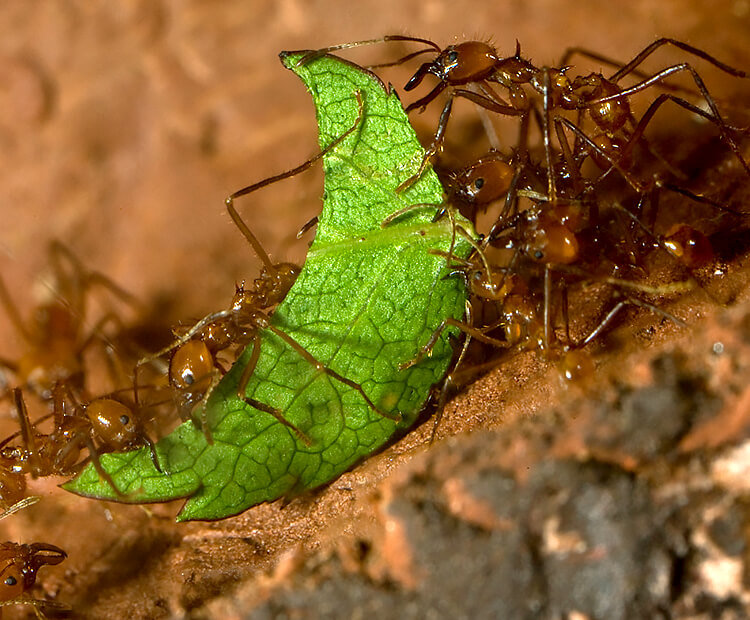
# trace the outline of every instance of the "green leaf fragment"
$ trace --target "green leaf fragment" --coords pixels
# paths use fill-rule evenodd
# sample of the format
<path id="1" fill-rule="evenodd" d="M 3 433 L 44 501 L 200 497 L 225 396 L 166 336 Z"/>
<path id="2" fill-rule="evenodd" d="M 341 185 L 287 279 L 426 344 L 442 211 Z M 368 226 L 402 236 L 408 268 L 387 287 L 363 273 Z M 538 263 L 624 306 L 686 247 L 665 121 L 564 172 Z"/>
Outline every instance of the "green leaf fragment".
<path id="1" fill-rule="evenodd" d="M 304 53 L 281 53 L 282 62 L 305 82 L 316 107 L 322 149 L 357 124 L 356 130 L 324 157 L 325 197 L 317 233 L 300 276 L 271 321 L 327 367 L 359 385 L 387 418 L 370 407 L 357 390 L 322 372 L 270 330 L 263 330 L 258 364 L 247 388 L 247 395 L 281 410 L 285 418 L 311 440 L 310 445 L 272 416 L 251 407 L 235 395 L 251 351 L 245 351 L 208 400 L 207 411 L 214 441 L 210 446 L 202 433 L 189 421 L 158 442 L 157 452 L 165 473 L 155 470 L 148 449 L 102 456 L 102 465 L 127 497 L 118 497 L 91 465 L 63 488 L 87 496 L 120 501 L 149 502 L 189 497 L 177 519 L 217 519 L 234 515 L 256 504 L 290 496 L 327 483 L 387 442 L 396 432 L 410 428 L 427 400 L 431 386 L 443 378 L 452 357 L 447 328 L 434 347 L 431 356 L 403 372 L 398 365 L 412 359 L 446 317 L 462 318 L 467 291 L 461 278 L 447 276 L 446 259 L 429 251 L 449 251 L 454 233 L 447 217 L 432 223 L 437 207 L 412 209 L 385 228 L 380 225 L 387 216 L 412 204 L 441 204 L 444 193 L 431 167 L 406 191 L 397 195 L 396 187 L 417 171 L 424 153 L 396 94 L 388 91 L 374 74 L 334 57 L 324 56 L 295 67 Z M 466 257 L 470 247 L 459 238 L 453 254 Z"/>

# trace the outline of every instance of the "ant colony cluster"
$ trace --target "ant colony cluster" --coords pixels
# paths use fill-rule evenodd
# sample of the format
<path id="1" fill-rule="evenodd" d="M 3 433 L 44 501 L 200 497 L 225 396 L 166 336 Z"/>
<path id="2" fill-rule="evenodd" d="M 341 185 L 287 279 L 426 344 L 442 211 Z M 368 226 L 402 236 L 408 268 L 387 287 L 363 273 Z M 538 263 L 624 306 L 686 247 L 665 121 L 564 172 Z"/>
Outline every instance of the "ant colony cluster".
<path id="1" fill-rule="evenodd" d="M 302 60 L 363 46 L 391 42 L 419 44 L 423 47 L 392 62 L 373 65 L 372 69 L 401 65 L 418 57 L 428 56 L 403 87 L 408 93 L 432 81 L 431 91 L 406 106 L 406 112 L 423 111 L 443 96 L 439 120 L 420 166 L 398 189 L 404 192 L 432 163 L 444 183 L 447 195 L 437 218 L 460 212 L 482 233 L 468 259 L 445 256 L 452 276 L 463 278 L 471 297 L 464 322 L 448 319 L 426 343 L 417 357 L 403 366 L 414 365 L 430 352 L 442 330 L 451 325 L 466 336 L 441 393 L 440 411 L 448 387 L 514 351 L 535 349 L 557 364 L 566 379 L 588 378 L 595 367 L 588 348 L 630 307 L 642 308 L 682 326 L 683 321 L 657 305 L 691 289 L 703 288 L 712 274 L 721 272 L 721 254 L 713 245 L 724 231 L 746 226 L 746 209 L 732 203 L 732 194 L 713 195 L 695 171 L 682 171 L 655 135 L 654 117 L 662 108 L 683 111 L 700 128 L 709 127 L 720 151 L 745 183 L 750 175 L 750 167 L 743 151 L 748 129 L 734 126 L 725 116 L 692 63 L 698 62 L 732 79 L 750 77 L 697 48 L 673 39 L 658 39 L 624 64 L 580 48 L 568 49 L 557 67 L 538 67 L 522 55 L 518 42 L 513 56 L 503 57 L 491 44 L 470 40 L 442 48 L 429 40 L 392 34 L 383 38 L 333 46 L 307 54 Z M 456 97 L 472 102 L 490 150 L 465 163 L 445 145 Z M 643 69 L 662 48 L 675 48 L 687 60 L 650 73 Z M 612 68 L 612 73 L 576 74 L 573 58 Z M 500 122 L 514 141 L 501 143 L 495 128 Z M 680 136 L 688 143 L 698 136 Z M 507 131 L 509 120 L 516 132 Z"/>
<path id="2" fill-rule="evenodd" d="M 703 286 L 718 262 L 715 238 L 722 231 L 744 224 L 744 214 L 727 195 L 716 196 L 689 177 L 652 136 L 655 116 L 664 106 L 683 110 L 713 130 L 716 141 L 742 176 L 750 174 L 743 148 L 746 131 L 734 125 L 693 66 L 696 62 L 735 79 L 749 76 L 692 46 L 670 39 L 658 39 L 625 64 L 579 49 L 568 50 L 557 67 L 538 67 L 522 55 L 520 46 L 507 58 L 486 42 L 469 41 L 442 48 L 429 40 L 392 35 L 382 39 L 345 44 L 307 53 L 298 63 L 359 46 L 390 42 L 423 46 L 404 57 L 372 68 L 400 65 L 428 55 L 403 88 L 407 94 L 425 86 L 432 90 L 407 106 L 406 112 L 420 111 L 443 99 L 438 125 L 414 174 L 397 189 L 405 193 L 430 165 L 436 167 L 447 193 L 435 219 L 447 218 L 473 248 L 467 259 L 443 252 L 449 277 L 462 279 L 471 297 L 463 320 L 446 319 L 413 359 L 402 363 L 404 370 L 428 357 L 446 326 L 464 335 L 437 405 L 441 409 L 449 389 L 511 352 L 535 350 L 556 363 L 568 379 L 592 374 L 591 345 L 630 308 L 641 308 L 680 325 L 681 320 L 660 306 L 678 293 Z M 118 311 L 107 311 L 91 323 L 89 304 L 94 289 L 122 306 L 139 307 L 134 299 L 104 275 L 87 270 L 68 249 L 56 241 L 50 245 L 49 260 L 55 281 L 54 299 L 36 308 L 30 320 L 23 319 L 7 286 L 0 279 L 0 303 L 26 349 L 17 359 L 0 358 L 3 400 L 17 417 L 19 429 L 0 442 L 0 505 L 3 518 L 39 499 L 27 493 L 27 477 L 74 476 L 90 461 L 117 495 L 123 495 L 99 462 L 101 454 L 149 447 L 155 468 L 164 471 L 154 442 L 177 412 L 182 420 L 193 420 L 210 444 L 214 442 L 205 404 L 233 363 L 248 346 L 251 352 L 236 389 L 240 399 L 288 427 L 306 444 L 311 441 L 274 404 L 247 397 L 247 386 L 259 360 L 262 330 L 270 330 L 319 372 L 355 390 L 376 413 L 394 419 L 370 400 L 358 383 L 330 368 L 269 319 L 293 286 L 302 268 L 287 262 L 273 262 L 236 210 L 235 200 L 307 169 L 356 130 L 357 123 L 320 153 L 298 167 L 235 192 L 225 201 L 228 213 L 263 265 L 258 278 L 236 287 L 230 304 L 187 327 L 179 326 L 144 345 Z M 59 603 L 30 597 L 40 567 L 62 563 L 67 553 L 51 543 L 2 543 L 2 605 L 27 604 L 41 617 L 43 608 L 62 608 Z M 473 161 L 446 166 L 455 157 L 445 145 L 456 98 L 469 100 L 485 126 L 489 150 Z M 650 73 L 643 68 L 661 48 L 677 48 L 688 60 Z M 612 73 L 575 74 L 574 55 L 612 68 Z M 510 119 L 517 129 L 512 143 L 500 143 L 492 128 Z M 473 238 L 456 222 L 459 212 L 482 234 Z M 90 378 L 93 357 L 108 376 Z M 93 390 L 90 384 L 108 381 L 107 390 Z M 404 214 L 403 210 L 382 223 L 387 226 Z"/>

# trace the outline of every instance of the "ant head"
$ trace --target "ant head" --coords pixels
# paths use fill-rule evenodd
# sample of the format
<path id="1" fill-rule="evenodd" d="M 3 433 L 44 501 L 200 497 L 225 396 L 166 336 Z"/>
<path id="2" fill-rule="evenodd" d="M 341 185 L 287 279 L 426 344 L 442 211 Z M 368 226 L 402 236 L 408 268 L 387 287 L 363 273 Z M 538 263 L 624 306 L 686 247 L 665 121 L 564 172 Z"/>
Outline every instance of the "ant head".
<path id="1" fill-rule="evenodd" d="M 454 187 L 454 191 L 458 199 L 475 206 L 485 206 L 503 197 L 509 190 L 515 173 L 512 167 L 496 155 L 480 159 L 470 166 L 455 174 L 451 180 Z"/>
<path id="2" fill-rule="evenodd" d="M 264 299 L 263 295 L 254 289 L 245 289 L 244 281 L 236 286 L 236 291 L 231 303 L 231 308 L 233 315 L 242 314 L 247 308 L 253 308 L 264 307 L 263 303 Z"/>
<path id="3" fill-rule="evenodd" d="M 44 565 L 57 565 L 68 556 L 63 550 L 53 545 L 44 543 L 35 543 L 28 545 L 21 545 L 14 543 L 3 543 L 0 547 L 0 601 L 7 601 L 12 600 L 20 596 L 35 584 L 37 571 Z"/>
<path id="4" fill-rule="evenodd" d="M 700 231 L 684 223 L 677 223 L 670 228 L 662 239 L 663 244 L 672 254 L 683 262 L 690 269 L 701 267 L 711 262 L 715 256 L 710 240 Z"/>
<path id="5" fill-rule="evenodd" d="M 120 450 L 135 447 L 143 443 L 143 434 L 136 418 L 131 409 L 121 402 L 108 398 L 99 398 L 92 401 L 86 408 L 86 414 L 97 437 L 109 447 Z"/>
<path id="6" fill-rule="evenodd" d="M 8 601 L 17 598 L 24 593 L 27 588 L 25 584 L 23 565 L 19 565 L 16 561 L 14 550 L 9 547 L 1 550 L 2 564 L 0 564 L 0 601 Z"/>
<path id="7" fill-rule="evenodd" d="M 484 79 L 492 73 L 499 59 L 495 50 L 491 45 L 477 41 L 470 41 L 446 47 L 433 61 L 422 64 L 405 86 L 406 92 L 416 88 L 427 74 L 432 74 L 442 81 L 455 85 L 464 84 Z"/>
<path id="8" fill-rule="evenodd" d="M 170 361 L 169 370 L 169 381 L 178 390 L 187 394 L 202 393 L 208 389 L 215 369 L 214 359 L 206 343 L 201 340 L 189 340 L 175 350 Z"/>
<path id="9" fill-rule="evenodd" d="M 621 129 L 626 123 L 631 116 L 631 111 L 627 98 L 623 97 L 587 106 L 589 115 L 599 128 L 608 133 L 613 133 Z M 590 95 L 592 100 L 618 95 L 621 91 L 620 87 L 616 84 L 603 78 L 599 77 Z"/>

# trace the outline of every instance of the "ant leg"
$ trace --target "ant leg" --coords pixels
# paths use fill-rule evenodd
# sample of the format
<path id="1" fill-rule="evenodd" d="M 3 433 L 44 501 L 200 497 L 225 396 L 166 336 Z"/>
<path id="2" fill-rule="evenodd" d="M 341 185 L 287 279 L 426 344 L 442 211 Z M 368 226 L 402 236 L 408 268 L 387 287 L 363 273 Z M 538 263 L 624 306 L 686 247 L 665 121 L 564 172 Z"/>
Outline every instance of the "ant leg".
<path id="1" fill-rule="evenodd" d="M 88 449 L 90 458 L 100 478 L 103 479 L 119 498 L 127 498 L 128 494 L 123 492 L 116 486 L 110 474 L 104 470 L 100 460 L 100 455 L 91 437 L 86 436 L 85 441 L 86 446 Z"/>
<path id="2" fill-rule="evenodd" d="M 546 163 L 547 167 L 547 193 L 549 202 L 556 203 L 557 198 L 555 180 L 556 175 L 553 158 L 550 127 L 550 77 L 548 69 L 544 69 L 542 73 L 543 95 L 543 104 L 542 129 Z M 547 337 L 547 323 L 545 319 L 545 341 Z"/>
<path id="3" fill-rule="evenodd" d="M 708 91 L 702 79 L 692 66 L 686 63 L 682 63 L 664 69 L 651 77 L 613 95 L 589 101 L 586 105 L 591 105 L 628 97 L 630 95 L 645 89 L 676 73 L 687 70 L 691 75 L 704 100 L 709 107 L 713 115 L 712 121 L 717 125 L 722 136 L 747 172 L 750 176 L 750 167 L 742 155 L 739 147 L 729 133 L 729 128 L 720 114 L 713 98 Z M 678 98 L 672 97 L 675 102 L 683 102 L 686 108 L 708 118 L 704 112 L 696 112 L 697 108 L 692 107 L 689 103 Z M 739 77 L 747 77 L 744 73 Z"/>
<path id="4" fill-rule="evenodd" d="M 34 428 L 29 418 L 27 407 L 20 388 L 14 388 L 13 391 L 14 402 L 19 421 L 21 436 L 24 448 L 28 454 L 29 463 L 31 467 L 32 477 L 36 478 L 38 473 L 41 469 L 41 465 L 39 459 L 39 453 L 35 438 Z M 57 403 L 54 407 L 57 408 Z"/>
<path id="5" fill-rule="evenodd" d="M 743 78 L 750 77 L 746 72 L 736 69 L 717 60 L 717 59 L 700 49 L 677 40 L 669 38 L 660 38 L 653 42 L 645 48 L 628 63 L 623 66 L 614 74 L 608 80 L 616 83 L 622 78 L 635 70 L 640 64 L 658 48 L 665 45 L 672 45 L 686 52 L 704 60 L 721 70 L 733 76 Z"/>
<path id="6" fill-rule="evenodd" d="M 246 395 L 247 386 L 252 375 L 257 365 L 260 353 L 260 336 L 256 333 L 253 343 L 250 360 L 243 370 L 237 389 L 237 396 L 246 403 L 252 407 L 271 415 L 279 422 L 294 432 L 307 446 L 311 446 L 313 442 L 310 437 L 286 419 L 280 409 L 273 407 Z"/>
<path id="7" fill-rule="evenodd" d="M 156 470 L 160 473 L 164 473 L 162 468 L 158 461 L 158 456 L 156 450 L 156 445 L 154 441 L 144 431 L 142 434 L 143 441 L 149 447 L 152 462 Z"/>
<path id="8" fill-rule="evenodd" d="M 487 336 L 482 329 L 474 327 L 465 323 L 452 318 L 448 318 L 443 320 L 414 358 L 399 365 L 399 370 L 405 370 L 419 363 L 426 357 L 431 356 L 434 347 L 446 327 L 455 327 L 464 333 L 482 342 L 501 348 L 506 348 L 510 346 L 510 343 Z"/>
<path id="9" fill-rule="evenodd" d="M 363 117 L 363 100 L 360 91 L 356 91 L 355 95 L 358 103 L 358 115 L 353 125 L 314 156 L 295 168 L 267 178 L 233 193 L 225 199 L 225 204 L 231 218 L 263 263 L 266 269 L 271 273 L 276 273 L 276 269 L 265 250 L 246 224 L 239 215 L 234 205 L 234 200 L 240 197 L 248 195 L 262 188 L 284 179 L 293 177 L 307 170 L 317 161 L 329 153 L 338 146 L 358 128 Z"/>
<path id="10" fill-rule="evenodd" d="M 60 612 L 71 612 L 70 606 L 54 601 L 50 601 L 39 599 L 23 598 L 19 597 L 17 598 L 5 601 L 0 601 L 0 607 L 14 605 L 29 605 L 33 607 L 37 620 L 47 620 L 47 617 L 41 612 L 40 608 L 48 608 L 56 610 Z"/>
<path id="11" fill-rule="evenodd" d="M 577 197 L 583 192 L 585 184 L 579 166 L 576 161 L 562 126 L 559 122 L 554 122 L 554 127 L 558 142 L 560 145 L 567 170 L 572 180 L 572 194 Z"/>
<path id="12" fill-rule="evenodd" d="M 140 309 L 141 305 L 139 300 L 101 272 L 88 270 L 74 253 L 59 240 L 52 240 L 49 245 L 48 251 L 57 286 L 62 287 L 65 283 L 70 290 L 62 291 L 57 291 L 59 297 L 67 302 L 68 304 L 82 319 L 85 315 L 86 294 L 90 288 L 97 286 L 107 290 L 117 298 L 133 308 Z M 69 269 L 65 270 L 64 261 L 68 264 Z"/>
<path id="13" fill-rule="evenodd" d="M 277 182 L 297 175 L 311 167 L 314 163 L 332 151 L 351 135 L 359 126 L 364 114 L 364 104 L 362 100 L 362 93 L 355 91 L 358 108 L 357 117 L 352 126 L 322 150 L 305 162 L 296 167 L 238 190 L 226 198 L 224 202 L 232 220 L 253 249 L 269 274 L 274 274 L 278 271 L 258 239 L 252 232 L 249 227 L 241 217 L 234 205 L 234 201 L 242 196 L 246 196 L 262 188 Z M 316 217 L 305 225 L 297 234 L 297 238 L 318 221 Z"/>
<path id="14" fill-rule="evenodd" d="M 222 373 L 218 370 L 215 367 L 210 374 L 211 380 L 207 388 L 200 399 L 199 403 L 200 411 L 200 426 L 206 440 L 209 445 L 213 445 L 213 438 L 210 426 L 208 422 L 208 414 L 206 405 L 211 395 L 218 384 L 222 377 Z M 187 417 L 194 420 L 192 416 L 192 412 L 195 401 L 188 405 Z M 205 379 L 205 376 L 200 378 L 200 382 Z"/>
<path id="15" fill-rule="evenodd" d="M 453 98 L 452 93 L 446 103 L 441 113 L 437 129 L 430 146 L 426 150 L 417 172 L 413 175 L 401 183 L 396 189 L 396 193 L 401 193 L 413 185 L 422 175 L 427 165 L 439 150 L 442 145 L 445 132 L 452 108 Z M 440 92 L 447 86 L 442 81 L 429 95 L 406 108 L 407 113 L 416 107 L 424 101 L 425 106 Z"/>
<path id="16" fill-rule="evenodd" d="M 385 418 L 398 422 L 402 419 L 401 415 L 397 413 L 395 414 L 387 413 L 378 408 L 366 394 L 359 384 L 341 375 L 318 360 L 292 337 L 270 323 L 267 322 L 262 326 L 268 329 L 291 346 L 294 350 L 315 367 L 318 372 L 321 372 L 357 391 L 370 408 L 378 414 Z"/>
<path id="17" fill-rule="evenodd" d="M 465 89 L 452 89 L 440 115 L 437 129 L 430 145 L 426 150 L 417 172 L 399 185 L 396 189 L 396 193 L 401 193 L 410 187 L 420 178 L 427 166 L 442 146 L 451 112 L 454 98 L 461 97 L 469 100 L 487 110 L 506 115 L 520 116 L 524 114 L 526 110 L 520 110 L 510 105 L 496 101 L 488 96 Z M 411 104 L 404 110 L 408 113 L 418 107 L 423 109 L 441 92 L 447 87 L 447 83 L 441 81 L 430 93 L 421 99 Z"/>
<path id="18" fill-rule="evenodd" d="M 654 100 L 640 119 L 628 139 L 628 141 L 619 152 L 618 157 L 618 161 L 625 161 L 637 141 L 642 138 L 647 126 L 651 121 L 658 110 L 666 101 L 671 101 L 693 113 L 715 124 L 721 129 L 721 122 L 713 115 L 683 99 L 670 94 L 663 93 Z M 745 161 L 740 155 L 740 159 L 743 163 Z M 664 163 L 671 167 L 669 162 Z M 658 157 L 658 154 L 652 153 Z"/>
<path id="19" fill-rule="evenodd" d="M 528 108 L 519 108 L 508 104 L 501 98 L 487 85 L 486 89 L 492 96 L 485 95 L 464 89 L 454 89 L 452 96 L 468 99 L 483 108 L 496 113 L 509 116 L 522 116 L 527 112 Z"/>
<path id="20" fill-rule="evenodd" d="M 568 288 L 564 286 L 561 290 L 561 308 L 562 318 L 564 326 L 565 342 L 566 343 L 564 348 L 570 348 L 571 339 L 570 334 L 569 307 L 569 303 Z"/>
<path id="21" fill-rule="evenodd" d="M 401 183 L 395 190 L 397 194 L 403 192 L 414 184 L 422 175 L 428 164 L 441 148 L 453 104 L 453 94 L 452 92 L 441 113 L 437 129 L 430 146 L 426 150 L 419 167 L 416 173 Z M 436 88 L 444 89 L 445 85 L 442 81 Z"/>
<path id="22" fill-rule="evenodd" d="M 489 142 L 491 149 L 495 151 L 500 151 L 503 146 L 499 136 L 490 116 L 489 111 L 485 108 L 479 106 L 477 110 Z M 481 82 L 477 85 L 470 84 L 469 89 L 478 89 L 483 92 L 486 96 L 491 96 L 490 92 L 491 90 L 489 86 L 486 82 Z"/>
<path id="23" fill-rule="evenodd" d="M 55 293 L 71 307 L 73 311 L 83 317 L 85 313 L 85 277 L 86 269 L 78 258 L 73 252 L 58 240 L 53 240 L 49 243 L 48 250 L 49 259 L 55 279 Z M 68 266 L 67 270 L 63 265 L 64 261 Z M 68 290 L 60 290 L 65 286 Z"/>
<path id="24" fill-rule="evenodd" d="M 595 62 L 613 67 L 620 70 L 626 65 L 621 61 L 615 60 L 609 57 L 585 48 L 579 47 L 568 47 L 564 53 L 558 65 L 560 67 L 567 67 L 572 66 L 570 61 L 573 56 L 577 55 Z M 644 78 L 649 77 L 647 73 L 634 68 L 629 72 L 640 78 Z"/>
<path id="25" fill-rule="evenodd" d="M 138 299 L 130 293 L 118 285 L 107 276 L 100 272 L 87 270 L 78 258 L 74 255 L 70 249 L 58 240 L 54 240 L 50 242 L 49 252 L 57 275 L 59 276 L 64 273 L 60 258 L 64 258 L 73 268 L 76 271 L 83 282 L 83 287 L 84 291 L 89 287 L 95 285 L 108 289 L 111 293 L 126 303 L 136 308 L 141 305 Z"/>
<path id="26" fill-rule="evenodd" d="M 296 66 L 300 66 L 325 55 L 333 52 L 386 42 L 409 42 L 422 43 L 430 46 L 433 50 L 423 50 L 419 52 L 405 56 L 398 62 L 380 65 L 375 65 L 375 67 L 385 67 L 400 64 L 420 54 L 435 50 L 438 54 L 442 51 L 439 46 L 430 40 L 402 35 L 387 35 L 381 38 L 358 41 L 335 45 L 310 51 L 297 61 Z M 295 52 L 282 52 L 282 58 Z"/>
<path id="27" fill-rule="evenodd" d="M 4 306 L 6 313 L 17 331 L 26 342 L 30 343 L 32 339 L 24 324 L 17 307 L 13 301 L 5 284 L 1 276 L 0 279 L 0 303 Z"/>
<path id="28" fill-rule="evenodd" d="M 672 321 L 678 325 L 684 327 L 686 326 L 685 322 L 652 304 L 631 298 L 620 301 L 614 306 L 587 337 L 580 343 L 574 347 L 576 349 L 585 347 L 601 333 L 612 321 L 619 312 L 629 305 L 644 308 Z"/>
<path id="29" fill-rule="evenodd" d="M 612 155 L 604 150 L 598 145 L 577 126 L 568 119 L 559 116 L 554 119 L 554 123 L 562 123 L 579 138 L 590 149 L 596 153 L 610 164 L 611 168 L 617 170 L 628 184 L 638 193 L 643 194 L 647 192 L 649 188 L 641 185 L 620 163 L 620 159 L 614 159 Z M 593 186 L 602 181 L 609 172 L 608 170 L 593 183 Z"/>
<path id="30" fill-rule="evenodd" d="M 436 412 L 430 439 L 431 444 L 434 442 L 439 425 L 442 420 L 444 409 L 450 389 L 455 385 L 455 377 L 464 359 L 471 341 L 471 335 L 467 334 L 458 357 L 451 371 L 445 378 L 441 387 L 436 408 Z M 466 321 L 469 325 L 473 324 L 473 318 L 471 305 L 467 300 L 466 307 Z"/>
<path id="31" fill-rule="evenodd" d="M 296 239 L 299 239 L 307 233 L 307 232 L 318 224 L 319 218 L 318 216 L 315 216 L 309 220 L 303 225 L 295 235 Z"/>
<path id="32" fill-rule="evenodd" d="M 80 355 L 97 339 L 101 341 L 104 345 L 109 347 L 113 346 L 111 342 L 104 333 L 103 329 L 108 323 L 112 323 L 117 327 L 124 328 L 123 322 L 118 315 L 110 312 L 106 314 L 96 322 L 96 323 L 91 329 L 89 334 L 81 344 L 76 348 L 76 355 Z"/>
<path id="33" fill-rule="evenodd" d="M 393 223 L 397 219 L 406 214 L 419 209 L 428 208 L 439 208 L 443 206 L 442 204 L 428 203 L 414 203 L 398 210 L 386 217 L 381 223 L 381 228 L 385 228 Z M 442 210 L 437 212 L 433 221 L 437 221 L 444 211 Z"/>
<path id="34" fill-rule="evenodd" d="M 552 329 L 551 305 L 552 283 L 551 276 L 552 272 L 549 265 L 545 263 L 544 272 L 544 293 L 543 316 L 544 351 L 546 356 L 550 356 L 550 345 Z"/>
<path id="35" fill-rule="evenodd" d="M 1 513 L 0 514 L 0 520 L 1 520 L 25 508 L 37 503 L 42 498 L 39 496 L 30 496 L 24 498 L 10 506 Z"/>

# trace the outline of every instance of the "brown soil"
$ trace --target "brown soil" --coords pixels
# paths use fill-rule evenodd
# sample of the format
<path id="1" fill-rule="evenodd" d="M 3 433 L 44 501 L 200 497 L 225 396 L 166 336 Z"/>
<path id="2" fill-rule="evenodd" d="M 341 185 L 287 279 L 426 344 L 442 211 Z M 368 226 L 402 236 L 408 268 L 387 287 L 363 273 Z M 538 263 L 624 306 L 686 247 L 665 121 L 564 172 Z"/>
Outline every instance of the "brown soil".
<path id="1" fill-rule="evenodd" d="M 0 540 L 51 542 L 68 550 L 65 564 L 41 570 L 37 595 L 69 603 L 76 618 L 413 617 L 579 617 L 604 618 L 689 616 L 741 617 L 749 603 L 747 441 L 750 431 L 747 385 L 750 333 L 747 256 L 744 245 L 727 252 L 725 277 L 706 280 L 709 293 L 734 309 L 719 309 L 703 295 L 687 296 L 668 309 L 691 324 L 688 330 L 638 314 L 624 336 L 607 339 L 595 385 L 562 388 L 556 371 L 530 352 L 516 357 L 472 384 L 448 405 L 436 444 L 429 445 L 430 422 L 320 491 L 288 503 L 258 506 L 235 518 L 213 523 L 173 523 L 179 504 L 140 507 L 99 503 L 67 494 L 45 479 L 32 484 L 42 502 L 2 522 Z M 750 4 L 741 0 L 608 3 L 554 0 L 482 3 L 430 0 L 400 2 L 397 10 L 382 2 L 191 2 L 135 0 L 121 3 L 6 3 L 0 11 L 4 35 L 0 47 L 0 270 L 25 316 L 34 304 L 36 278 L 45 271 L 47 240 L 60 239 L 89 266 L 109 275 L 171 324 L 225 306 L 236 282 L 257 273 L 257 262 L 223 210 L 223 197 L 242 186 L 298 164 L 317 150 L 313 109 L 302 85 L 278 63 L 277 53 L 405 31 L 444 43 L 467 37 L 491 37 L 503 53 L 511 53 L 516 38 L 536 64 L 555 64 L 566 47 L 580 46 L 626 60 L 658 36 L 675 37 L 709 51 L 733 66 L 750 68 Z M 319 170 L 265 190 L 239 206 L 272 255 L 300 260 L 306 249 L 293 235 L 319 208 L 322 180 Z M 706 183 L 748 204 L 731 156 L 711 161 Z M 709 88 L 719 97 L 750 92 L 748 85 L 706 72 Z M 21 346 L 7 318 L 0 318 L 0 357 L 13 358 Z M 365 61 L 386 51 L 370 48 L 351 55 Z M 433 122 L 427 114 L 416 125 L 427 137 Z M 6 617 L 26 617 L 29 608 L 5 609 Z M 665 51 L 663 66 L 682 58 Z M 405 74 L 394 72 L 392 82 L 401 87 Z"/>

